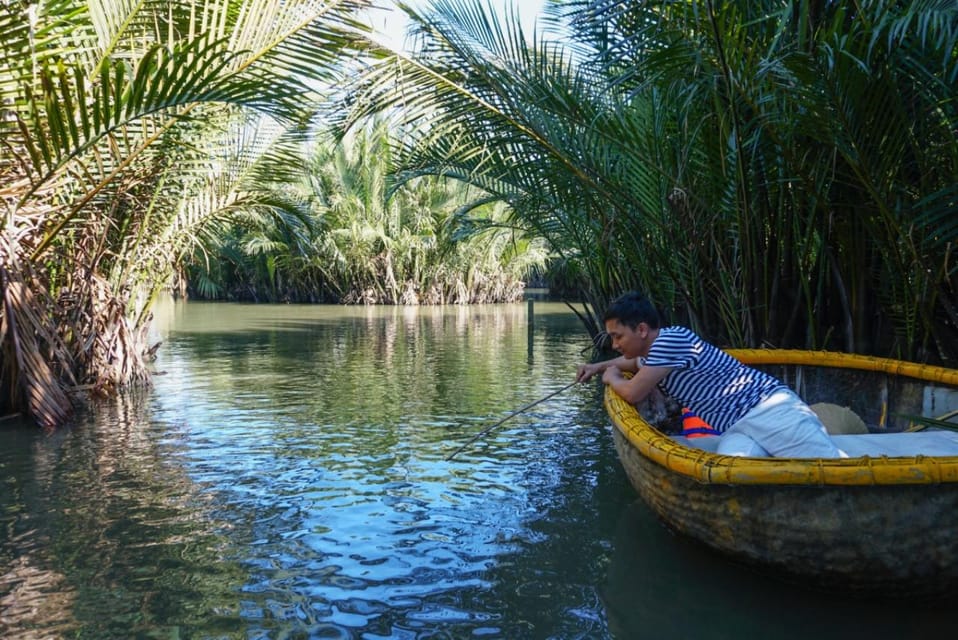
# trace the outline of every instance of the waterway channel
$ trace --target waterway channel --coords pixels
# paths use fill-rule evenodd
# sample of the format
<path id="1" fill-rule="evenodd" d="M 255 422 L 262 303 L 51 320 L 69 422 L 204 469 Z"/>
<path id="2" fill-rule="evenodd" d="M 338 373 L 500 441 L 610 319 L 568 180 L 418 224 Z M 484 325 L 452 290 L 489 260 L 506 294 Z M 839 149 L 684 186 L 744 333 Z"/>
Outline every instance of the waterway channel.
<path id="1" fill-rule="evenodd" d="M 60 638 L 122 639 L 461 638 L 616 638 L 621 639 L 926 637 L 958 625 L 958 615 L 949 606 L 858 602 L 797 589 L 732 563 L 666 530 L 637 499 L 616 459 L 598 382 L 575 386 L 515 417 L 450 460 L 448 455 L 481 429 L 572 382 L 576 363 L 589 356 L 589 341 L 574 314 L 561 304 L 537 302 L 531 336 L 526 304 L 428 308 L 165 303 L 156 309 L 155 340 L 161 340 L 152 387 L 90 406 L 70 427 L 49 434 L 13 420 L 0 426 L 0 637 L 9 640 Z"/>

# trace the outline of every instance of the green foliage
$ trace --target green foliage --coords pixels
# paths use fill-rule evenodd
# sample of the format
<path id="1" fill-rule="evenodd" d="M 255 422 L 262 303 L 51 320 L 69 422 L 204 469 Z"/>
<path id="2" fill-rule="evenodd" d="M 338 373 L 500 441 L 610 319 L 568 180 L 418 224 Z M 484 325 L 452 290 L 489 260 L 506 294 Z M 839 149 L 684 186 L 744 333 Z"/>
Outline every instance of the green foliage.
<path id="1" fill-rule="evenodd" d="M 386 122 L 360 129 L 339 143 L 323 142 L 287 156 L 284 162 L 274 156 L 268 168 L 283 179 L 270 182 L 277 196 L 303 204 L 303 216 L 295 222 L 274 216 L 239 220 L 207 250 L 213 258 L 194 261 L 190 279 L 205 286 L 197 292 L 208 297 L 278 301 L 330 301 L 371 304 L 430 304 L 514 301 L 522 295 L 522 279 L 532 268 L 541 267 L 547 255 L 543 244 L 531 240 L 523 233 L 504 225 L 504 207 L 500 204 L 476 204 L 465 209 L 471 194 L 463 185 L 432 177 L 416 178 L 390 186 L 391 140 Z"/>
<path id="2" fill-rule="evenodd" d="M 958 6 L 943 0 L 832 2 L 813 0 L 574 1 L 550 3 L 552 22 L 565 28 L 561 41 L 522 37 L 516 19 L 500 24 L 487 2 L 436 0 L 421 12 L 406 8 L 419 30 L 421 48 L 416 54 L 384 56 L 355 89 L 353 119 L 381 110 L 398 111 L 406 123 L 428 122 L 398 160 L 407 175 L 443 175 L 463 180 L 510 205 L 515 223 L 547 239 L 580 276 L 593 332 L 607 300 L 628 288 L 648 291 L 672 320 L 687 323 L 721 344 L 821 348 L 939 360 L 958 357 L 958 280 L 951 255 L 958 233 L 955 217 L 958 147 L 956 119 Z"/>
<path id="3" fill-rule="evenodd" d="M 264 130 L 296 133 L 312 114 L 315 83 L 336 79 L 343 49 L 362 44 L 351 15 L 369 3 L 361 0 L 216 0 L 209 2 L 158 0 L 39 0 L 31 3 L 5 2 L 0 8 L 0 173 L 6 222 L 0 247 L 0 279 L 3 301 L 0 326 L 2 411 L 25 410 L 43 424 L 62 424 L 71 407 L 64 388 L 78 385 L 100 391 L 147 378 L 144 338 L 152 296 L 172 278 L 182 257 L 238 213 L 289 212 L 256 186 L 255 172 L 266 151 L 280 147 L 262 139 Z"/>
<path id="4" fill-rule="evenodd" d="M 500 22 L 485 1 L 437 0 L 421 13 L 409 9 L 423 46 L 415 55 L 378 50 L 363 38 L 352 18 L 364 0 L 153 0 L 41 0 L 0 4 L 0 181 L 5 222 L 0 249 L 0 412 L 25 410 L 44 424 L 60 424 L 69 413 L 68 387 L 103 389 L 146 378 L 144 334 L 152 297 L 191 261 L 208 292 L 247 281 L 266 299 L 313 295 L 365 302 L 427 302 L 508 299 L 514 282 L 544 255 L 530 237 L 545 238 L 587 303 L 582 317 L 594 335 L 606 301 L 626 288 L 647 290 L 674 321 L 684 321 L 718 342 L 739 346 L 819 347 L 919 359 L 950 360 L 958 356 L 958 284 L 954 256 L 958 194 L 958 6 L 949 0 L 831 2 L 824 0 L 555 1 L 548 4 L 563 39 L 525 38 L 515 18 Z M 401 136 L 397 149 L 359 133 L 349 147 L 324 149 L 309 164 L 301 151 L 320 87 L 345 85 L 341 67 L 362 53 L 374 60 L 350 94 L 344 131 L 374 113 L 385 112 Z M 463 193 L 449 187 L 450 178 L 470 185 Z"/>

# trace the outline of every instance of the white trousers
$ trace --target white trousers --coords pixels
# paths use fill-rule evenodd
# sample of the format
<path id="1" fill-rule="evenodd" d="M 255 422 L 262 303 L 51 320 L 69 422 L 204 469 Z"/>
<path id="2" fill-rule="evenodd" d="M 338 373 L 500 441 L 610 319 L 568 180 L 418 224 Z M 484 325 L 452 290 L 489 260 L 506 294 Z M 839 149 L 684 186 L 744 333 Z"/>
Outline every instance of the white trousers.
<path id="1" fill-rule="evenodd" d="M 809 406 L 790 390 L 780 390 L 757 405 L 721 435 L 717 449 L 718 454 L 759 457 L 812 458 L 828 458 L 849 457 L 846 453 L 838 448 L 830 438 L 825 427 Z"/>

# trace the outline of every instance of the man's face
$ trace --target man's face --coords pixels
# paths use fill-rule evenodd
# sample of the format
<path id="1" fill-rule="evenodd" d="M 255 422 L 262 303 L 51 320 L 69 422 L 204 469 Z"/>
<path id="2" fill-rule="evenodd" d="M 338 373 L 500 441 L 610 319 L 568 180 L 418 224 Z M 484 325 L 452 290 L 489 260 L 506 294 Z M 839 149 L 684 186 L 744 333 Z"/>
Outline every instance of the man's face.
<path id="1" fill-rule="evenodd" d="M 612 348 L 628 358 L 643 357 L 647 355 L 651 344 L 649 337 L 649 326 L 645 323 L 639 323 L 634 330 L 615 319 L 605 321 L 606 331 L 612 340 Z"/>

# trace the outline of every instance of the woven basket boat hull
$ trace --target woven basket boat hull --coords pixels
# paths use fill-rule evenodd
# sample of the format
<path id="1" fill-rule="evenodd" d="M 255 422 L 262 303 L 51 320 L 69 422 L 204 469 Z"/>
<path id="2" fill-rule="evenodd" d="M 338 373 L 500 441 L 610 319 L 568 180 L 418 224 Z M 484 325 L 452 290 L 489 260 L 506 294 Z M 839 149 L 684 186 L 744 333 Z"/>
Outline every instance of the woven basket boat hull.
<path id="1" fill-rule="evenodd" d="M 735 458 L 685 446 L 649 425 L 634 407 L 607 388 L 605 404 L 614 426 L 614 438 L 619 458 L 634 488 L 668 526 L 726 554 L 812 587 L 865 596 L 922 597 L 958 592 L 958 456 L 866 457 L 831 460 L 756 458 Z M 744 350 L 730 352 L 741 360 L 773 372 L 796 389 L 809 402 L 828 401 L 848 405 L 869 423 L 890 431 L 904 429 L 901 415 L 940 414 L 943 403 L 958 402 L 958 371 L 881 359 L 819 352 Z"/>

